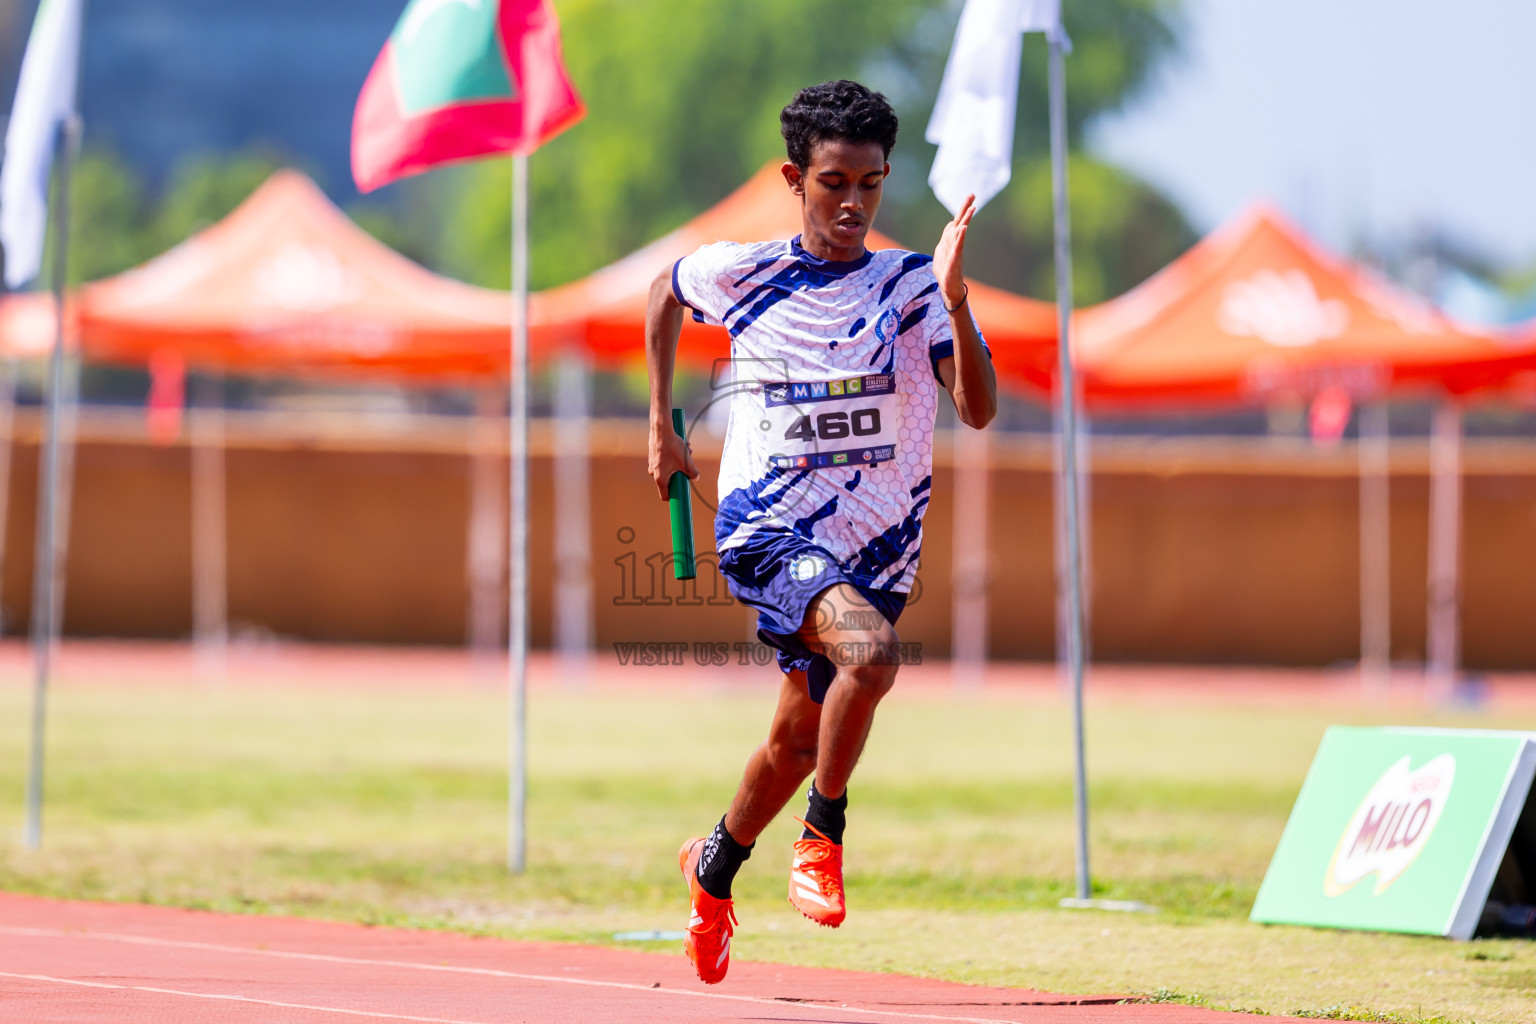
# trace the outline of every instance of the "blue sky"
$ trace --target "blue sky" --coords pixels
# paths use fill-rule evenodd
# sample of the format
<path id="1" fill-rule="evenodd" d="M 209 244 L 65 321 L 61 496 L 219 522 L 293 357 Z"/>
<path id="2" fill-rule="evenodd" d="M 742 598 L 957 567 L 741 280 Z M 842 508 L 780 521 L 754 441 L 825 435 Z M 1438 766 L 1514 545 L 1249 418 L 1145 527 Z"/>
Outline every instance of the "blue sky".
<path id="1" fill-rule="evenodd" d="M 1272 199 L 1325 241 L 1347 247 L 1364 238 L 1389 242 L 1407 237 L 1418 225 L 1434 225 L 1513 267 L 1536 260 L 1536 1 L 1515 0 L 1186 0 L 1189 20 L 1186 54 L 1135 107 L 1096 126 L 1090 145 L 1095 151 L 1142 174 L 1168 191 L 1204 231 L 1258 197 Z"/>

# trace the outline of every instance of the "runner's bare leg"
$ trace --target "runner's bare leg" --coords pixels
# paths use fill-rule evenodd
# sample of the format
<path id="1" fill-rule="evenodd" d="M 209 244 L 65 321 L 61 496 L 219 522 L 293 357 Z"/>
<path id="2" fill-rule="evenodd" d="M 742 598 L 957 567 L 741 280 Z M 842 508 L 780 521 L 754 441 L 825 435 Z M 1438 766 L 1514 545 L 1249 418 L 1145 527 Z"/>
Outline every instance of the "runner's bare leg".
<path id="1" fill-rule="evenodd" d="M 805 672 L 794 672 L 783 676 L 779 701 L 767 738 L 750 757 L 741 783 L 726 816 L 726 828 L 738 843 L 750 846 L 797 793 L 816 765 L 821 706 L 810 700 Z"/>
<path id="2" fill-rule="evenodd" d="M 894 652 L 898 637 L 890 623 L 853 587 L 841 583 L 820 594 L 808 608 L 801 636 L 814 649 L 825 650 L 838 669 L 822 706 L 810 700 L 805 672 L 785 674 L 768 738 L 750 755 L 742 780 L 726 816 L 726 827 L 738 844 L 751 845 L 794 796 L 814 769 L 817 791 L 834 800 L 842 796 L 871 729 L 875 707 L 894 684 L 897 664 L 885 662 L 881 652 Z"/>
<path id="3" fill-rule="evenodd" d="M 816 791 L 834 801 L 842 797 L 870 732 L 876 706 L 894 684 L 897 668 L 894 657 L 898 636 L 891 624 L 852 585 L 840 584 L 822 593 L 808 612 L 801 636 L 813 650 L 822 650 L 838 667 L 822 707 L 816 762 Z"/>

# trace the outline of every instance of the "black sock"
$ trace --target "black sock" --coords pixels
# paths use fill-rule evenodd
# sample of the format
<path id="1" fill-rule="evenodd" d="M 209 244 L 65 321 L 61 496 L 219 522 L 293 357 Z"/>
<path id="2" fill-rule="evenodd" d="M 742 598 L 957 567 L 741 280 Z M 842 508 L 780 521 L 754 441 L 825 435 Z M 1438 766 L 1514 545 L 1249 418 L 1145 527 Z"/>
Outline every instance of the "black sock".
<path id="1" fill-rule="evenodd" d="M 808 808 L 805 819 L 806 823 L 820 832 L 834 844 L 842 845 L 846 821 L 846 811 L 848 800 L 846 791 L 838 800 L 828 799 L 817 791 L 813 782 L 808 792 Z M 802 831 L 802 838 L 818 838 L 815 833 L 808 829 Z"/>
<path id="2" fill-rule="evenodd" d="M 705 842 L 697 870 L 697 877 L 702 888 L 710 895 L 718 899 L 731 899 L 731 885 L 742 863 L 750 857 L 752 846 L 741 846 L 729 833 L 722 818 Z"/>

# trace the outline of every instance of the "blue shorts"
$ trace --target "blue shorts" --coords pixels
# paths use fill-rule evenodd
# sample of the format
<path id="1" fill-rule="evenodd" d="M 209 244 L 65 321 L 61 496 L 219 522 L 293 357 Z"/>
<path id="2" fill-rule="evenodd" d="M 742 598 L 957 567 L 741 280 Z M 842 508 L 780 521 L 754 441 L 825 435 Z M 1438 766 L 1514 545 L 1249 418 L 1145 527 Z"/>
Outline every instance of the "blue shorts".
<path id="1" fill-rule="evenodd" d="M 850 576 L 831 553 L 793 532 L 763 529 L 749 537 L 744 544 L 719 552 L 719 568 L 734 599 L 758 610 L 758 638 L 775 649 L 782 672 L 803 671 L 807 674 L 809 695 L 814 702 L 822 704 L 837 667 L 823 654 L 811 651 L 797 635 L 814 598 L 830 587 L 844 582 L 852 586 L 892 625 L 904 609 L 908 594 L 874 588 Z"/>

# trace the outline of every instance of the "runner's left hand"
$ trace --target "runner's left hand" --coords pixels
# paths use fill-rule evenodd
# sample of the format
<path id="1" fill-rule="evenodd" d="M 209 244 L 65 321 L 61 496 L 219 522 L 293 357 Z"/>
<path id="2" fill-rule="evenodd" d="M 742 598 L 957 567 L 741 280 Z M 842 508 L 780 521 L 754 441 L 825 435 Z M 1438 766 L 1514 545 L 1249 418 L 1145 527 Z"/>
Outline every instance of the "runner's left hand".
<path id="1" fill-rule="evenodd" d="M 956 308 L 966 295 L 963 268 L 963 248 L 968 226 L 975 212 L 975 195 L 969 195 L 958 213 L 945 227 L 934 254 L 934 271 L 945 306 L 950 309 Z"/>

